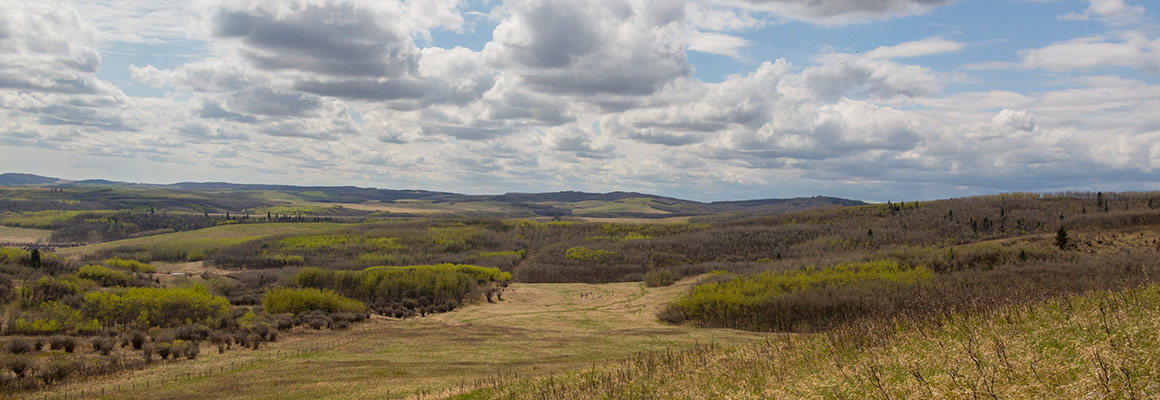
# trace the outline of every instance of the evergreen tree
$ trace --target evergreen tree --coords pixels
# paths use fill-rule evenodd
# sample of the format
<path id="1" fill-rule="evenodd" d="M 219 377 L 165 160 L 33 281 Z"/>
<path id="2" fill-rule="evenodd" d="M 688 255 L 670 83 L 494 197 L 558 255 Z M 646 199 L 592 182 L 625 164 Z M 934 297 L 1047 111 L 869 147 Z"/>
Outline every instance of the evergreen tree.
<path id="1" fill-rule="evenodd" d="M 1066 230 L 1062 225 L 1057 232 L 1055 240 L 1055 245 L 1063 250 L 1068 246 L 1069 238 L 1068 234 Z"/>

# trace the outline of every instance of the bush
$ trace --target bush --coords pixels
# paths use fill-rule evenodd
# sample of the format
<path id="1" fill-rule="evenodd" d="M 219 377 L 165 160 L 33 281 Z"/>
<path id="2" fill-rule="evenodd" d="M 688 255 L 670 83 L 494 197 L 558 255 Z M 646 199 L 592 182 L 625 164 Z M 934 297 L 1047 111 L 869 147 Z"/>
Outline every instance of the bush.
<path id="1" fill-rule="evenodd" d="M 586 262 L 602 262 L 609 261 L 617 257 L 619 255 L 614 252 L 606 250 L 590 249 L 589 248 L 580 246 L 581 247 L 573 247 L 566 250 L 565 256 L 567 259 Z"/>
<path id="2" fill-rule="evenodd" d="M 92 280 L 105 287 L 116 286 L 133 286 L 137 281 L 136 277 L 130 273 L 111 269 L 98 265 L 88 265 L 80 268 L 77 272 L 77 275 L 82 278 Z"/>
<path id="3" fill-rule="evenodd" d="M 61 381 L 65 379 L 76 369 L 76 365 L 72 362 L 67 360 L 54 360 L 45 366 L 40 372 L 39 376 L 46 385 Z"/>
<path id="4" fill-rule="evenodd" d="M 931 280 L 934 275 L 922 267 L 910 268 L 901 267 L 895 262 L 879 261 L 866 263 L 844 264 L 826 268 L 764 273 L 737 277 L 720 276 L 718 280 L 695 286 L 690 293 L 682 297 L 658 316 L 669 322 L 679 323 L 690 319 L 702 325 L 744 329 L 786 331 L 818 329 L 815 324 L 854 317 L 888 306 L 889 298 L 876 294 L 896 291 L 897 288 Z"/>
<path id="5" fill-rule="evenodd" d="M 671 286 L 675 281 L 672 272 L 666 269 L 662 269 L 658 270 L 652 270 L 645 274 L 644 282 L 647 287 L 652 287 Z"/>
<path id="6" fill-rule="evenodd" d="M 339 312 L 362 313 L 366 312 L 366 307 L 362 302 L 345 297 L 330 289 L 304 288 L 297 289 L 289 288 L 278 288 L 276 289 L 268 290 L 262 300 L 263 308 L 266 312 L 275 314 L 280 313 L 290 313 L 294 314 L 317 310 L 329 312 Z"/>
<path id="7" fill-rule="evenodd" d="M 135 273 L 144 273 L 149 274 L 156 273 L 157 270 L 155 266 L 130 259 L 124 259 L 115 257 L 101 261 L 104 265 L 115 268 Z"/>
<path id="8" fill-rule="evenodd" d="M 29 291 L 22 291 L 21 307 L 34 307 L 44 302 L 51 301 L 62 301 L 79 294 L 87 292 L 94 289 L 98 286 L 94 281 L 81 278 L 73 275 L 55 277 L 45 276 L 36 280 Z"/>
<path id="9" fill-rule="evenodd" d="M 462 304 L 470 295 L 481 296 L 493 288 L 505 286 L 511 278 L 510 274 L 497 269 L 468 265 L 439 264 L 435 265 L 399 267 L 374 267 L 359 271 L 339 271 L 305 268 L 296 275 L 293 281 L 297 286 L 322 289 L 332 289 L 341 294 L 364 302 L 377 312 L 384 315 L 396 315 L 399 308 L 412 311 L 427 309 L 431 306 L 442 304 Z"/>
<path id="10" fill-rule="evenodd" d="M 5 347 L 6 351 L 12 354 L 23 354 L 32 352 L 34 346 L 32 342 L 26 339 L 20 338 L 14 338 L 6 343 Z"/>
<path id="11" fill-rule="evenodd" d="M 71 354 L 75 349 L 77 345 L 76 339 L 72 337 L 60 335 L 56 335 L 51 338 L 49 342 L 51 350 L 63 350 Z"/>
<path id="12" fill-rule="evenodd" d="M 18 377 L 23 378 L 23 377 L 35 374 L 36 370 L 36 364 L 33 359 L 27 356 L 13 356 L 7 358 L 4 363 L 4 367 L 10 370 Z"/>
<path id="13" fill-rule="evenodd" d="M 107 326 L 134 324 L 141 327 L 150 326 L 169 327 L 197 321 L 210 321 L 226 314 L 229 309 L 229 303 L 225 298 L 212 295 L 203 287 L 190 287 L 186 288 L 135 288 L 121 289 L 105 292 L 92 292 L 85 294 L 83 307 L 87 314 L 98 319 Z"/>
<path id="14" fill-rule="evenodd" d="M 91 343 L 95 352 L 98 352 L 103 355 L 109 355 L 115 347 L 115 343 L 113 339 L 106 337 L 101 337 L 99 338 L 94 338 Z"/>
<path id="15" fill-rule="evenodd" d="M 8 331 L 13 334 L 40 335 L 46 335 L 63 333 L 68 334 L 90 334 L 99 331 L 100 327 L 97 319 L 85 318 L 80 311 L 61 303 L 54 301 L 49 301 L 41 304 L 37 310 L 25 313 L 14 320 Z"/>

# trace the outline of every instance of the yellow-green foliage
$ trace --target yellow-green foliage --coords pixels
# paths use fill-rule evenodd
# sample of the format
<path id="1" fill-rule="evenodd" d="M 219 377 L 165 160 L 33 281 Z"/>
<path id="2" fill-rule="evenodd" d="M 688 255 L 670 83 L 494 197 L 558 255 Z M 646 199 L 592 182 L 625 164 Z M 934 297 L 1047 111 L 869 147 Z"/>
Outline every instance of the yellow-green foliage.
<path id="1" fill-rule="evenodd" d="M 77 275 L 82 278 L 92 280 L 105 287 L 114 286 L 130 286 L 137 281 L 133 274 L 127 272 L 115 270 L 99 265 L 88 265 L 80 268 L 77 272 Z"/>
<path id="2" fill-rule="evenodd" d="M 310 250 L 337 247 L 347 245 L 359 245 L 367 247 L 374 250 L 389 251 L 401 250 L 405 247 L 395 242 L 396 239 L 391 237 L 381 237 L 359 236 L 351 234 L 321 234 L 317 235 L 310 235 L 290 237 L 279 240 L 278 244 L 287 249 L 305 249 Z"/>
<path id="3" fill-rule="evenodd" d="M 53 229 L 74 218 L 81 213 L 110 213 L 114 211 L 72 211 L 46 210 L 48 211 L 27 212 L 5 217 L 0 220 L 0 225 L 25 228 L 44 229 Z"/>
<path id="4" fill-rule="evenodd" d="M 371 253 L 363 253 L 355 257 L 355 261 L 359 264 L 366 265 L 391 265 L 412 264 L 425 261 L 430 257 L 423 259 L 419 256 L 410 254 L 393 254 Z"/>
<path id="5" fill-rule="evenodd" d="M 266 213 L 274 215 L 321 215 L 332 214 L 343 207 L 337 206 L 328 207 L 306 206 L 269 206 L 267 207 L 257 207 L 250 210 L 253 214 L 258 214 L 254 218 L 264 218 Z"/>
<path id="6" fill-rule="evenodd" d="M 366 311 L 366 307 L 362 302 L 345 297 L 330 289 L 304 288 L 277 288 L 266 291 L 262 301 L 263 307 L 266 312 L 274 314 L 279 313 L 298 313 L 317 310 L 329 312 L 339 312 L 362 313 Z"/>
<path id="7" fill-rule="evenodd" d="M 278 265 L 298 265 L 305 262 L 305 257 L 298 255 L 289 255 L 269 252 L 267 251 L 263 251 L 260 256 L 266 260 L 276 263 Z"/>
<path id="8" fill-rule="evenodd" d="M 989 270 L 999 266 L 1031 260 L 1049 260 L 1058 259 L 1065 254 L 1056 247 L 1044 244 L 1001 245 L 994 243 L 978 243 L 972 244 L 939 248 L 935 247 L 916 247 L 906 246 L 880 251 L 874 256 L 877 258 L 895 260 L 905 266 L 922 266 L 935 272 L 943 273 L 967 270 Z"/>
<path id="9" fill-rule="evenodd" d="M 97 319 L 86 318 L 77 310 L 56 301 L 49 301 L 41 304 L 36 311 L 27 314 L 19 317 L 13 322 L 9 334 L 38 335 L 45 335 L 61 333 L 72 334 L 97 332 L 100 328 Z"/>
<path id="10" fill-rule="evenodd" d="M 135 323 L 140 326 L 157 326 L 166 327 L 215 319 L 228 313 L 229 303 L 224 297 L 214 296 L 204 288 L 195 286 L 183 288 L 132 288 L 98 292 L 85 293 L 82 308 L 88 316 L 95 317 L 105 326 L 120 325 Z"/>
<path id="11" fill-rule="evenodd" d="M 376 311 L 387 313 L 378 305 L 387 304 L 403 304 L 409 302 L 408 308 L 423 307 L 430 305 L 449 305 L 453 307 L 463 301 L 470 294 L 487 290 L 486 286 L 493 284 L 504 284 L 511 280 L 511 274 L 497 269 L 469 265 L 438 264 L 418 266 L 392 266 L 374 267 L 359 271 L 339 271 L 314 268 L 304 268 L 293 278 L 296 286 L 323 289 L 332 289 L 342 294 L 376 306 Z"/>
<path id="12" fill-rule="evenodd" d="M 812 300 L 788 306 L 793 310 L 781 310 L 787 305 L 779 305 L 778 300 L 789 295 L 808 291 L 857 285 L 906 285 L 928 280 L 934 276 L 930 271 L 922 267 L 909 268 L 892 261 L 874 261 L 862 263 L 847 263 L 825 268 L 810 267 L 800 270 L 740 276 L 729 279 L 697 285 L 670 308 L 671 312 L 678 312 L 683 315 L 682 319 L 689 319 L 706 324 L 755 329 L 776 329 L 791 325 L 806 304 L 811 304 Z M 835 312 L 839 304 L 829 303 L 824 300 L 819 307 L 824 307 L 826 312 Z M 843 304 L 849 308 L 857 305 Z"/>
<path id="13" fill-rule="evenodd" d="M 581 246 L 566 249 L 565 257 L 568 259 L 587 262 L 603 262 L 611 260 L 617 257 L 617 253 L 612 251 L 596 249 L 591 249 Z"/>
<path id="14" fill-rule="evenodd" d="M 26 262 L 30 257 L 30 251 L 18 248 L 8 247 L 0 247 L 0 264 L 18 264 Z"/>
<path id="15" fill-rule="evenodd" d="M 102 261 L 102 264 L 111 267 L 136 273 L 155 273 L 157 270 L 155 266 L 130 259 L 123 259 L 115 257 Z"/>
<path id="16" fill-rule="evenodd" d="M 682 308 L 696 310 L 727 303 L 746 304 L 757 303 L 791 292 L 826 286 L 838 286 L 861 281 L 875 280 L 904 283 L 912 283 L 928 279 L 934 275 L 923 267 L 910 268 L 900 267 L 898 263 L 889 261 L 874 261 L 863 263 L 847 263 L 825 268 L 806 267 L 805 269 L 781 272 L 773 272 L 736 277 L 728 281 L 707 283 L 695 286 L 691 293 L 678 301 Z"/>
<path id="17" fill-rule="evenodd" d="M 21 288 L 20 301 L 22 308 L 34 307 L 43 302 L 60 300 L 70 296 L 86 292 L 97 288 L 97 283 L 91 280 L 81 278 L 73 274 L 62 276 L 45 276 L 38 279 L 31 285 L 27 285 Z"/>
<path id="18" fill-rule="evenodd" d="M 514 251 L 508 250 L 510 251 L 502 251 L 480 252 L 479 254 L 471 256 L 468 258 L 477 259 L 481 259 L 495 257 L 515 257 L 521 259 L 525 256 L 526 252 L 523 250 Z"/>
<path id="19" fill-rule="evenodd" d="M 510 273 L 501 271 L 497 268 L 485 267 L 463 264 L 455 264 L 446 263 L 442 264 L 425 265 L 409 266 L 383 266 L 367 268 L 363 271 L 395 270 L 396 271 L 437 271 L 458 273 L 467 275 L 479 282 L 495 281 L 496 282 L 509 282 L 512 278 Z"/>
<path id="20" fill-rule="evenodd" d="M 462 250 L 466 245 L 467 240 L 479 234 L 479 229 L 471 226 L 454 226 L 450 227 L 432 227 L 428 228 L 428 238 L 433 242 L 444 247 L 448 251 L 454 252 Z"/>

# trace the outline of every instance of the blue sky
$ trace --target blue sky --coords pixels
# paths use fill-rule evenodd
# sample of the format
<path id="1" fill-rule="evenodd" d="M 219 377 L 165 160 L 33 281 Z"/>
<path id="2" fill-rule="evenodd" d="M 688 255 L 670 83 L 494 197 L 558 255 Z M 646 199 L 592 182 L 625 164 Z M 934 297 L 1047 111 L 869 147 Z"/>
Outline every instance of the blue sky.
<path id="1" fill-rule="evenodd" d="M 375 0 L 23 1 L 0 0 L 0 171 L 27 172 L 73 179 L 98 178 L 145 182 L 220 181 L 413 188 L 471 193 L 572 190 L 599 191 L 630 190 L 702 200 L 828 195 L 871 200 L 928 199 L 1011 191 L 1160 190 L 1160 37 L 1153 9 L 1139 0 L 771 0 L 423 1 Z"/>

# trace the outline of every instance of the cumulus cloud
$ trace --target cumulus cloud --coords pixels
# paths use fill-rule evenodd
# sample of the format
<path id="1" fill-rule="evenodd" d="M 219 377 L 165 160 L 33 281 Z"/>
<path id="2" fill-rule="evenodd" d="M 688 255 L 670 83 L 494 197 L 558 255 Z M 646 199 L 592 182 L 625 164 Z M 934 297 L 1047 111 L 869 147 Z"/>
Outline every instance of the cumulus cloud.
<path id="1" fill-rule="evenodd" d="M 1141 22 L 1146 10 L 1144 6 L 1133 6 L 1128 4 L 1123 0 L 1090 0 L 1090 6 L 1082 13 L 1078 13 L 1072 12 L 1058 17 L 1064 20 L 1070 20 L 1083 21 L 1095 18 L 1109 25 L 1118 26 L 1132 25 Z"/>
<path id="2" fill-rule="evenodd" d="M 14 2 L 5 6 L 5 12 L 0 15 L 0 53 L 4 53 L 4 60 L 0 65 L 0 88 L 7 89 L 51 93 L 105 95 L 116 95 L 120 90 L 97 79 L 95 75 L 101 64 L 101 59 L 92 39 L 93 29 L 82 22 L 75 9 L 65 3 L 57 1 L 40 2 Z"/>
<path id="3" fill-rule="evenodd" d="M 679 0 L 634 1 L 622 0 L 604 0 L 585 2 L 557 0 L 510 1 L 505 5 L 511 16 L 496 27 L 492 41 L 486 45 L 483 52 L 491 65 L 538 92 L 582 98 L 589 96 L 634 96 L 649 95 L 675 79 L 691 74 L 692 68 L 684 54 L 688 46 L 683 25 L 683 9 Z"/>
<path id="4" fill-rule="evenodd" d="M 1149 179 L 1160 163 L 1160 86 L 1130 75 L 1078 76 L 1082 72 L 1117 66 L 1155 74 L 1160 41 L 1141 28 L 1047 44 L 1019 53 L 1019 63 L 979 63 L 961 69 L 1020 68 L 1068 72 L 1039 91 L 1019 92 L 998 87 L 956 86 L 955 94 L 942 93 L 946 75 L 921 63 L 921 56 L 961 52 L 968 44 L 937 36 L 874 48 L 860 54 L 829 51 L 800 61 L 739 62 L 743 70 L 714 84 L 695 78 L 687 50 L 744 58 L 750 30 L 791 21 L 835 25 L 926 13 L 950 0 L 596 0 L 508 0 L 487 13 L 497 28 L 483 47 L 430 47 L 435 31 L 468 32 L 461 1 L 325 0 L 228 2 L 208 0 L 191 7 L 172 6 L 171 13 L 196 12 L 202 19 L 151 35 L 141 30 L 167 20 L 162 9 L 115 29 L 108 23 L 145 4 L 121 0 L 101 11 L 98 3 L 79 1 L 79 14 L 67 2 L 16 3 L 0 17 L 0 146 L 118 159 L 158 160 L 158 165 L 179 165 L 188 179 L 281 180 L 290 173 L 297 183 L 345 183 L 490 193 L 518 190 L 637 190 L 720 198 L 768 196 L 770 188 L 874 198 L 864 190 L 942 197 L 956 190 L 1035 190 L 1082 185 L 1112 175 Z M 132 78 L 166 92 L 162 97 L 129 97 L 95 76 L 101 65 L 100 42 L 170 40 L 180 35 L 205 40 L 205 52 L 178 66 L 133 66 Z M 1094 1 L 1084 16 L 1128 21 L 1143 10 L 1126 2 Z"/>

